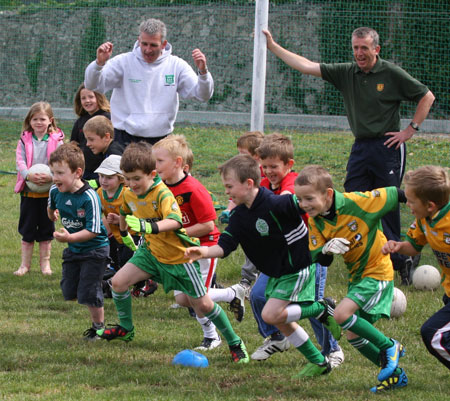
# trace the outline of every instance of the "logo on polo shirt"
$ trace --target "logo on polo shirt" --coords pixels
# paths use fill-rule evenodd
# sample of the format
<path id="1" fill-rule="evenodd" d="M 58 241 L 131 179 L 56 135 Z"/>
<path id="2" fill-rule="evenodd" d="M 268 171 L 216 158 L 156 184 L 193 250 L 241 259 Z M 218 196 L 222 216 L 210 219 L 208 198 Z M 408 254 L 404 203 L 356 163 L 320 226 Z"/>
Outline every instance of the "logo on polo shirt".
<path id="1" fill-rule="evenodd" d="M 384 89 L 384 84 L 382 83 L 378 83 L 376 88 L 378 92 L 382 92 Z"/>
<path id="2" fill-rule="evenodd" d="M 266 221 L 260 218 L 258 218 L 258 219 L 255 226 L 257 231 L 259 232 L 261 236 L 268 236 L 269 234 L 269 227 Z"/>

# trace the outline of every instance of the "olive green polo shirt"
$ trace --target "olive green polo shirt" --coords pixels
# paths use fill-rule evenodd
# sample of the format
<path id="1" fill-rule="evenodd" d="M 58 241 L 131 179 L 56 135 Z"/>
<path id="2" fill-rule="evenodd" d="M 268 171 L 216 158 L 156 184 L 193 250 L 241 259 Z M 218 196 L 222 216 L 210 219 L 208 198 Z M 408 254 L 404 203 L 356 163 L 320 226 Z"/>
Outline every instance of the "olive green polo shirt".
<path id="1" fill-rule="evenodd" d="M 349 124 L 354 135 L 358 139 L 373 138 L 382 136 L 387 132 L 395 132 L 400 130 L 400 116 L 399 109 L 402 101 L 412 101 L 418 103 L 423 96 L 429 91 L 427 87 L 411 76 L 401 68 L 392 63 L 377 57 L 377 62 L 369 73 L 365 73 L 357 66 L 356 62 L 346 63 L 320 64 L 322 78 L 335 86 L 342 94 Z"/>

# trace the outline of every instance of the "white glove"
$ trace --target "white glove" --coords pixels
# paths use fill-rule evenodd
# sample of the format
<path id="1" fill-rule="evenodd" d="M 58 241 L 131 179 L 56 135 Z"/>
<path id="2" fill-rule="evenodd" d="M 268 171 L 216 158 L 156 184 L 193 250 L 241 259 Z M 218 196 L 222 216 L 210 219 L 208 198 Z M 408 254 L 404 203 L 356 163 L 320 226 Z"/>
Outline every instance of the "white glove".
<path id="1" fill-rule="evenodd" d="M 322 253 L 325 254 L 342 254 L 346 253 L 349 249 L 348 245 L 351 243 L 346 239 L 344 238 L 333 238 L 324 245 L 322 249 Z"/>

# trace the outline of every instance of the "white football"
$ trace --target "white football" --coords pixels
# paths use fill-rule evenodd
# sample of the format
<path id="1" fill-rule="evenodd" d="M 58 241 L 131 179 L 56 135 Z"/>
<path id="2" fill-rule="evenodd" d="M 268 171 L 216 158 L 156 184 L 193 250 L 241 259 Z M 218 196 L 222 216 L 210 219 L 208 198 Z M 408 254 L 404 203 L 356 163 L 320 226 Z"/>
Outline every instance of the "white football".
<path id="1" fill-rule="evenodd" d="M 393 298 L 391 306 L 391 310 L 390 314 L 391 318 L 394 318 L 402 316 L 406 310 L 407 304 L 407 300 L 405 295 L 399 288 L 395 287 L 394 289 Z"/>
<path id="2" fill-rule="evenodd" d="M 441 276 L 439 270 L 433 266 L 429 265 L 422 265 L 417 267 L 413 274 L 412 281 L 415 288 L 419 290 L 433 290 L 438 288 L 441 282 Z"/>
<path id="3" fill-rule="evenodd" d="M 53 183 L 52 181 L 49 182 L 42 185 L 38 185 L 34 183 L 27 180 L 26 183 L 28 187 L 32 192 L 41 193 L 47 192 L 50 188 Z M 36 164 L 32 166 L 31 166 L 29 170 L 29 173 L 44 173 L 50 175 L 51 175 L 51 171 L 48 165 L 42 164 Z"/>

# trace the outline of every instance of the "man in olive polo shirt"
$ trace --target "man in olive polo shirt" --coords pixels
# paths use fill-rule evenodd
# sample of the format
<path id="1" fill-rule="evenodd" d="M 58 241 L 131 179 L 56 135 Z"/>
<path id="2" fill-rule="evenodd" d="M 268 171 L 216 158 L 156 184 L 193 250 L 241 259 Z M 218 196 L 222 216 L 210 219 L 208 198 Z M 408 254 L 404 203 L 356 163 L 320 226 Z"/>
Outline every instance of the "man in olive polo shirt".
<path id="1" fill-rule="evenodd" d="M 410 139 L 425 119 L 434 100 L 434 96 L 428 88 L 399 67 L 379 57 L 380 48 L 378 33 L 371 28 L 359 27 L 352 34 L 352 47 L 355 61 L 351 63 L 342 63 L 326 64 L 313 62 L 306 58 L 286 50 L 274 41 L 269 31 L 262 30 L 266 36 L 268 49 L 287 64 L 300 72 L 322 78 L 335 86 L 342 94 L 349 124 L 355 139 L 349 158 L 344 186 L 346 192 L 364 191 L 387 186 L 400 186 L 404 173 L 406 158 L 406 141 Z M 400 237 L 400 213 L 398 209 L 384 216 L 382 223 L 384 232 L 387 238 L 397 241 Z M 411 122 L 404 130 L 400 130 L 400 118 L 399 109 L 402 101 L 412 101 L 418 104 Z M 396 271 L 400 272 L 403 284 L 408 284 L 408 271 L 405 257 L 398 254 L 390 254 Z"/>

